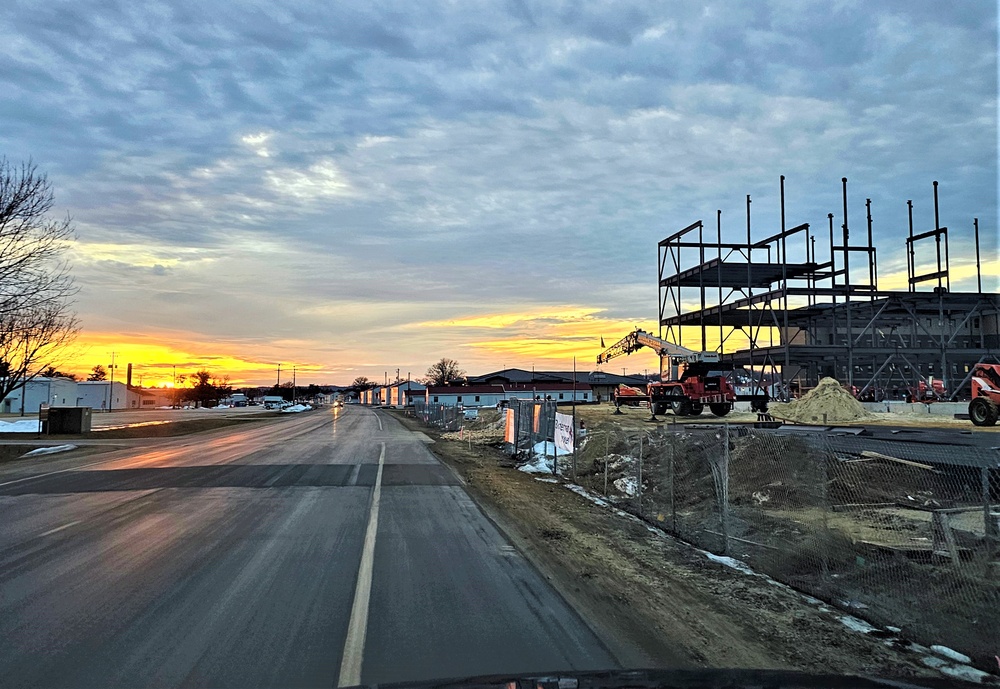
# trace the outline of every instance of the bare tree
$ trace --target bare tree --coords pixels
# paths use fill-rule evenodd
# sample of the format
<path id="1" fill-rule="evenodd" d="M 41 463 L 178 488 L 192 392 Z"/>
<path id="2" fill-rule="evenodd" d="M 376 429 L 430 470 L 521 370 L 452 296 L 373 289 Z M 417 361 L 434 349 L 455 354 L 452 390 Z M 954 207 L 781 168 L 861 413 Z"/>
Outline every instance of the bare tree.
<path id="1" fill-rule="evenodd" d="M 377 383 L 368 379 L 366 376 L 358 376 L 348 388 L 358 391 L 366 390 L 377 387 Z"/>
<path id="2" fill-rule="evenodd" d="M 96 365 L 88 376 L 86 381 L 104 381 L 108 379 L 107 371 L 104 366 L 100 365 Z"/>
<path id="3" fill-rule="evenodd" d="M 424 382 L 428 385 L 439 386 L 449 384 L 456 384 L 464 381 L 465 375 L 465 371 L 460 368 L 457 361 L 449 358 L 443 358 L 428 368 Z"/>
<path id="4" fill-rule="evenodd" d="M 49 180 L 30 161 L 19 166 L 11 163 L 4 157 L 0 157 L 0 400 L 40 374 L 48 367 L 58 365 L 58 357 L 64 347 L 74 339 L 79 329 L 71 301 L 76 291 L 64 254 L 75 235 L 70 219 L 54 220 L 49 217 L 54 197 Z"/>

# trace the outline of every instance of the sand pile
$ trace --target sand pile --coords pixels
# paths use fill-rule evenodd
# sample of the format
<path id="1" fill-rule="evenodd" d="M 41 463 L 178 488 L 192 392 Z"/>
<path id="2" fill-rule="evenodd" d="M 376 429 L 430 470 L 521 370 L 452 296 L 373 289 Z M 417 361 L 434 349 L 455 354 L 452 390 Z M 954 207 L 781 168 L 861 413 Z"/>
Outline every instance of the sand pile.
<path id="1" fill-rule="evenodd" d="M 826 423 L 839 423 L 874 418 L 837 380 L 828 377 L 820 380 L 818 385 L 801 398 L 788 403 L 770 403 L 769 412 L 776 418 L 789 420 L 801 423 L 824 423 L 824 414 Z"/>

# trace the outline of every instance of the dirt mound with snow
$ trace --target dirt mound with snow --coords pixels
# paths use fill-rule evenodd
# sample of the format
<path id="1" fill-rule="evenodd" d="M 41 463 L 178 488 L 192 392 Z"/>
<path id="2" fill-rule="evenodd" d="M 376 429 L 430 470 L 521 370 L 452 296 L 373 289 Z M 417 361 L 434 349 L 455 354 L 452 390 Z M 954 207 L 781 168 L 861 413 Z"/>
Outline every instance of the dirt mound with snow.
<path id="1" fill-rule="evenodd" d="M 769 410 L 774 417 L 801 423 L 836 423 L 856 421 L 874 418 L 837 380 L 828 377 L 820 380 L 818 385 L 801 398 L 788 403 L 770 403 Z"/>

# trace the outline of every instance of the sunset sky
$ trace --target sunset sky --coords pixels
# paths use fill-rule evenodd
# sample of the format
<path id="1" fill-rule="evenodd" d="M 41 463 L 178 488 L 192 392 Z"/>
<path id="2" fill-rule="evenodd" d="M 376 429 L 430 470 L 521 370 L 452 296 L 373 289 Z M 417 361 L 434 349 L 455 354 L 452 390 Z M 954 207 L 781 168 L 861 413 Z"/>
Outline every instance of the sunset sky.
<path id="1" fill-rule="evenodd" d="M 903 284 L 907 199 L 913 199 L 918 230 L 933 228 L 932 180 L 941 184 L 941 222 L 950 228 L 955 289 L 974 288 L 972 221 L 980 218 L 986 288 L 997 291 L 997 6 L 994 0 L 637 2 L 227 2 L 75 0 L 40 3 L 6 0 L 0 7 L 0 153 L 16 163 L 31 158 L 53 183 L 58 215 L 71 214 L 79 236 L 71 250 L 82 333 L 65 367 L 82 373 L 97 364 L 132 363 L 146 386 L 204 367 L 237 383 L 272 384 L 280 362 L 283 380 L 344 384 L 358 376 L 419 376 L 442 355 L 456 359 L 472 374 L 513 366 L 549 369 L 593 368 L 602 335 L 609 345 L 637 325 L 656 331 L 656 241 L 721 209 L 726 239 L 745 238 L 744 196 L 752 195 L 755 239 L 777 230 L 779 175 L 786 174 L 787 220 L 825 229 L 827 212 L 840 213 L 840 177 L 849 177 L 852 227 L 864 228 L 864 198 L 871 198 L 883 285 Z M 638 354 L 609 363 L 610 370 L 656 368 L 653 356 Z"/>

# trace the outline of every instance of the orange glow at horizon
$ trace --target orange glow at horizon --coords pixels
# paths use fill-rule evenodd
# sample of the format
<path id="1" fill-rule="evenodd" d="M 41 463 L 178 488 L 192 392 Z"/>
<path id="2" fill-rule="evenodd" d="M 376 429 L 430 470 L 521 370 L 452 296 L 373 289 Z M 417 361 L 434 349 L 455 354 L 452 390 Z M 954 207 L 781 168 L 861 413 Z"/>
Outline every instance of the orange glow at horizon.
<path id="1" fill-rule="evenodd" d="M 253 384 L 250 379 L 274 379 L 276 374 L 276 365 L 269 362 L 261 362 L 227 353 L 223 347 L 203 345 L 174 337 L 153 340 L 152 336 L 84 332 L 77 340 L 72 349 L 57 368 L 84 380 L 98 364 L 108 369 L 109 379 L 113 351 L 115 365 L 114 380 L 125 380 L 128 363 L 133 365 L 132 383 L 148 388 L 164 387 L 171 388 L 175 386 L 181 387 L 186 379 L 199 370 L 208 370 L 217 378 L 229 377 L 229 383 L 236 386 Z M 305 364 L 297 366 L 300 372 L 318 368 Z"/>

